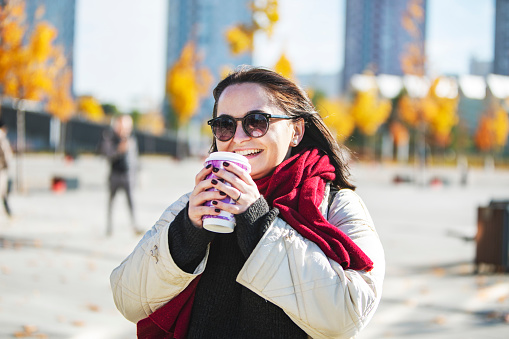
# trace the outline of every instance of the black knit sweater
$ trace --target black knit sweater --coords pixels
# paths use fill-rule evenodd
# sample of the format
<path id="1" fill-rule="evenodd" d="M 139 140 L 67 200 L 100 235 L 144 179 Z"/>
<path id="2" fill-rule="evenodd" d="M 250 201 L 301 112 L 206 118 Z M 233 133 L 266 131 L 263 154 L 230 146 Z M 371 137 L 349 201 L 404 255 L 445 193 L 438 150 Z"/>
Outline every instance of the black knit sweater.
<path id="1" fill-rule="evenodd" d="M 306 333 L 299 328 L 279 307 L 264 299 L 235 281 L 240 270 L 268 227 L 278 214 L 277 208 L 271 210 L 262 196 L 243 213 L 236 216 L 236 227 L 234 232 L 229 234 L 215 233 L 193 227 L 188 217 L 188 207 L 184 208 L 176 217 L 169 230 L 169 247 L 174 262 L 184 271 L 192 273 L 203 258 L 208 244 L 211 243 L 208 262 L 197 287 L 187 338 L 307 338 Z"/>

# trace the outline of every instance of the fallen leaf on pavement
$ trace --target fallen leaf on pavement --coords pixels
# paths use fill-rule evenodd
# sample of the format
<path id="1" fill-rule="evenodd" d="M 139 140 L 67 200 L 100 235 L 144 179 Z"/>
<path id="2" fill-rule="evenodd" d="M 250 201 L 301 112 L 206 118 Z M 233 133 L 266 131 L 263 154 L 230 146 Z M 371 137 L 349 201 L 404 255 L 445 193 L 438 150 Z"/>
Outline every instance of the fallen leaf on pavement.
<path id="1" fill-rule="evenodd" d="M 439 316 L 435 317 L 432 321 L 434 323 L 440 325 L 442 325 L 446 323 L 446 317 L 444 316 Z"/>
<path id="2" fill-rule="evenodd" d="M 438 268 L 433 268 L 432 273 L 434 275 L 438 277 L 440 277 L 444 276 L 446 272 L 444 268 L 436 267 Z"/>
<path id="3" fill-rule="evenodd" d="M 87 307 L 90 311 L 97 312 L 101 311 L 100 310 L 100 307 L 98 305 L 92 304 L 88 304 Z"/>
<path id="4" fill-rule="evenodd" d="M 508 295 L 504 295 L 506 296 L 500 296 L 497 300 L 498 303 L 504 303 L 509 297 Z"/>
<path id="5" fill-rule="evenodd" d="M 26 333 L 31 334 L 35 333 L 38 329 L 37 326 L 33 325 L 24 325 L 23 328 Z"/>

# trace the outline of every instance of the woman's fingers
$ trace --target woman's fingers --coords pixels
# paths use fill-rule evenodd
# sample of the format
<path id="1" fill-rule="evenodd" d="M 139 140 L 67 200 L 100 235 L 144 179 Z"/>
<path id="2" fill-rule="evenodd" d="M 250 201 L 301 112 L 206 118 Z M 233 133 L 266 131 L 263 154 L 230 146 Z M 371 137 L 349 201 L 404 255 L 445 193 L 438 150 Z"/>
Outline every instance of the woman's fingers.
<path id="1" fill-rule="evenodd" d="M 216 168 L 212 170 L 218 179 L 211 181 L 215 188 L 223 192 L 236 202 L 227 206 L 220 203 L 220 208 L 224 208 L 224 210 L 234 214 L 238 214 L 243 212 L 261 196 L 256 185 L 248 173 L 234 163 L 223 162 L 223 168 Z"/>
<path id="2" fill-rule="evenodd" d="M 223 162 L 223 169 L 224 169 L 226 173 L 230 173 L 234 175 L 246 184 L 256 186 L 256 185 L 250 175 L 247 171 L 236 164 L 234 163 L 228 162 L 224 161 L 226 162 Z M 225 179 L 227 179 L 226 176 Z M 229 174 L 224 174 L 227 175 Z"/>
<path id="3" fill-rule="evenodd" d="M 200 172 L 196 175 L 195 180 L 195 186 L 199 184 L 201 181 L 205 180 L 206 176 L 210 174 L 212 171 L 212 167 L 210 164 L 200 170 Z"/>

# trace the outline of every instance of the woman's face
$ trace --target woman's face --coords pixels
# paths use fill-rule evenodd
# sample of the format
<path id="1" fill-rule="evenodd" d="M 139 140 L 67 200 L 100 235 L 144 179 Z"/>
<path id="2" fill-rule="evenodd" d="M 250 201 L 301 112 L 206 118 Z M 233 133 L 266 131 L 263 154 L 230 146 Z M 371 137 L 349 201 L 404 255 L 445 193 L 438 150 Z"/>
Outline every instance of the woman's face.
<path id="1" fill-rule="evenodd" d="M 246 156 L 251 166 L 251 175 L 253 179 L 259 179 L 271 174 L 276 167 L 290 155 L 292 141 L 300 142 L 304 131 L 304 124 L 302 120 L 295 122 L 285 119 L 270 119 L 270 124 L 267 133 L 259 138 L 253 138 L 246 134 L 241 125 L 241 121 L 237 122 L 236 132 L 232 139 L 223 142 L 216 139 L 218 151 L 234 152 Z M 218 100 L 217 107 L 217 116 L 225 114 L 237 118 L 242 118 L 250 111 L 259 110 L 274 115 L 282 115 L 286 114 L 272 104 L 268 95 L 261 85 L 250 83 L 229 85 L 222 93 Z"/>

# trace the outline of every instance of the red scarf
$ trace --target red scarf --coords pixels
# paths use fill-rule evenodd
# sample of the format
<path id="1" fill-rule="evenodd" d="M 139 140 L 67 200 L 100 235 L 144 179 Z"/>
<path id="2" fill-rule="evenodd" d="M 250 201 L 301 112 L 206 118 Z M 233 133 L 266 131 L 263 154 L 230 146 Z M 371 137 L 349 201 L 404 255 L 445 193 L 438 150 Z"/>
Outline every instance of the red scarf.
<path id="1" fill-rule="evenodd" d="M 345 234 L 336 227 L 328 222 L 319 210 L 324 194 L 326 183 L 335 179 L 335 168 L 331 163 L 328 156 L 317 149 L 307 149 L 286 160 L 278 166 L 272 175 L 255 181 L 261 194 L 263 195 L 270 206 L 278 208 L 281 216 L 289 225 L 304 237 L 317 244 L 326 256 L 339 263 L 344 269 L 363 270 L 370 271 L 373 267 L 373 263 L 365 253 Z"/>
<path id="2" fill-rule="evenodd" d="M 278 208 L 283 219 L 304 237 L 317 244 L 326 256 L 339 263 L 344 269 L 363 270 L 370 271 L 373 267 L 373 263 L 365 253 L 345 234 L 336 227 L 330 224 L 322 215 L 319 208 L 323 198 L 326 183 L 335 179 L 335 168 L 330 162 L 329 157 L 316 149 L 307 149 L 286 160 L 278 166 L 272 175 L 255 181 L 261 194 L 265 197 L 270 206 Z M 162 338 L 167 339 L 178 339 L 186 337 L 197 284 L 201 276 L 197 276 L 186 289 L 173 299 L 146 318 L 137 323 L 137 338 L 150 339 Z"/>
<path id="3" fill-rule="evenodd" d="M 137 324 L 137 337 L 141 339 L 182 339 L 186 338 L 189 323 L 197 285 L 202 275 L 199 275 L 179 294 L 163 306 L 151 314 L 147 318 L 140 320 Z"/>

